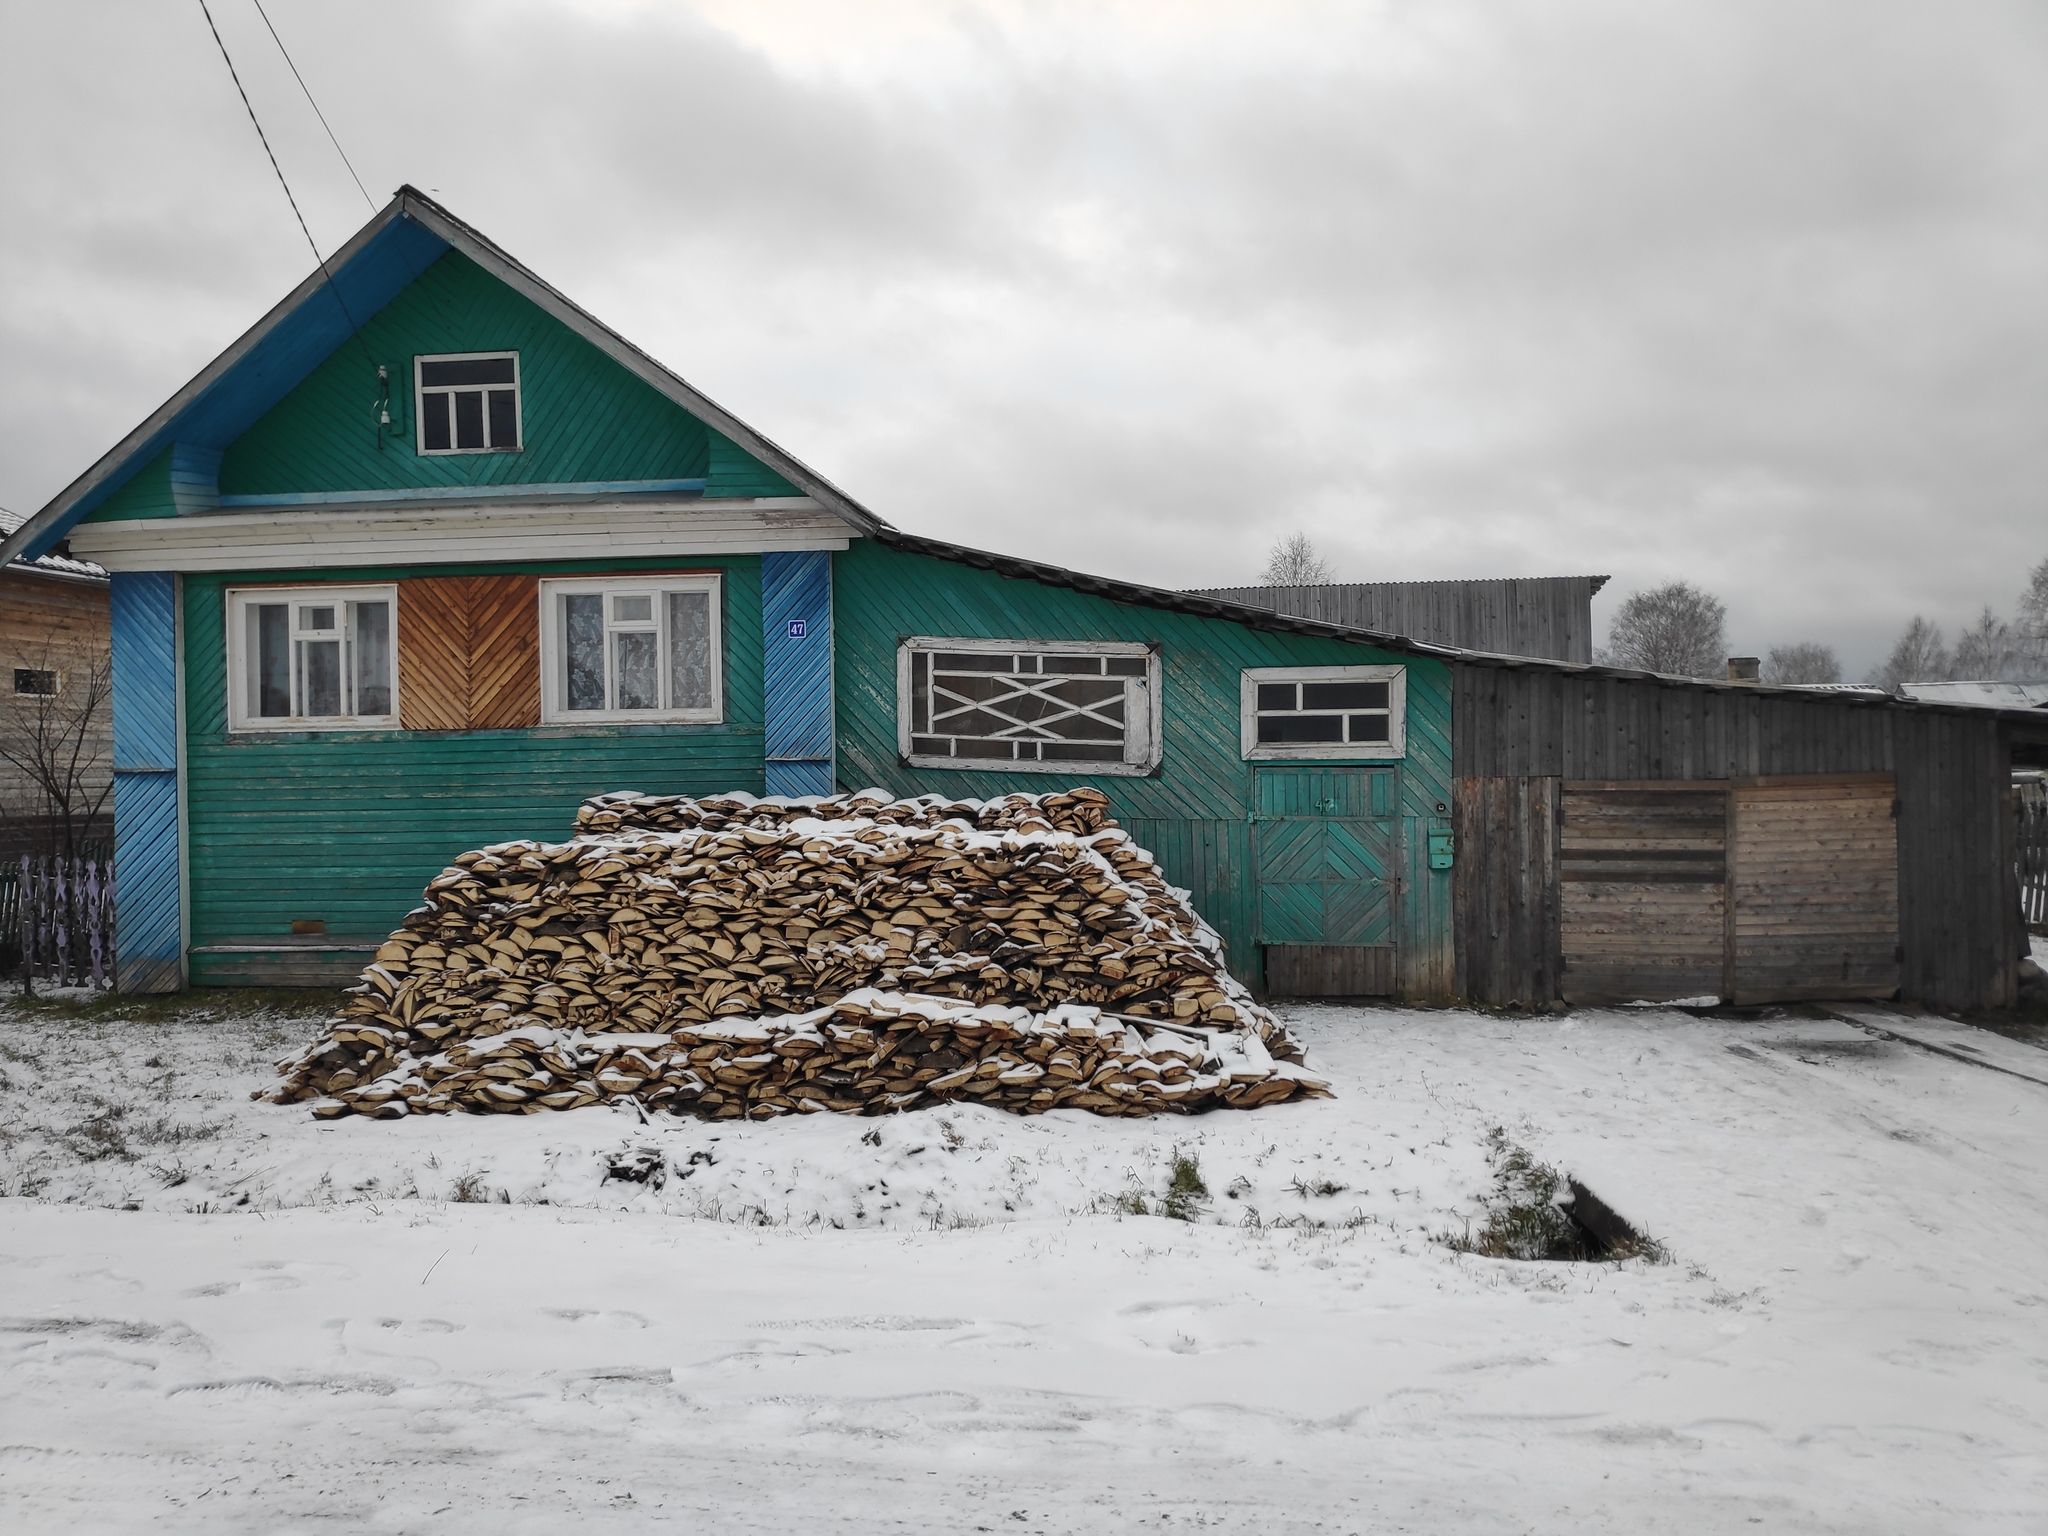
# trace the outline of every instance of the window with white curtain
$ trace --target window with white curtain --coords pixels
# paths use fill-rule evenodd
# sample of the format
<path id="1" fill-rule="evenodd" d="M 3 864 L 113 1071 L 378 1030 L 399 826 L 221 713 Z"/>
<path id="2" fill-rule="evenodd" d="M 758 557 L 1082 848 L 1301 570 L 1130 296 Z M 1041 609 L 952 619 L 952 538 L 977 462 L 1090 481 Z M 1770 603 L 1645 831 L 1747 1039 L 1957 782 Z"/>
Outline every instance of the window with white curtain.
<path id="1" fill-rule="evenodd" d="M 543 721 L 556 724 L 657 722 L 716 723 L 723 719 L 721 581 L 715 573 L 552 580 L 540 583 L 543 612 Z"/>
<path id="2" fill-rule="evenodd" d="M 238 731 L 389 728 L 398 725 L 395 655 L 395 587 L 248 588 L 228 592 L 229 704 L 230 728 Z"/>

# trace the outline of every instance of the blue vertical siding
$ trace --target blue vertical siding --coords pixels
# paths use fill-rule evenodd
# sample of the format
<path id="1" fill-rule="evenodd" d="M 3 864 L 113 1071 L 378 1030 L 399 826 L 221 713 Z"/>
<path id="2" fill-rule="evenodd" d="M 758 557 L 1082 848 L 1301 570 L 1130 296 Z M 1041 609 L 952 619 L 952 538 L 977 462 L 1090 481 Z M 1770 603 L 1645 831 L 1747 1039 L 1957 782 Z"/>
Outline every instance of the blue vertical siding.
<path id="1" fill-rule="evenodd" d="M 831 556 L 825 551 L 766 553 L 761 557 L 764 661 L 765 773 L 768 792 L 776 794 L 831 794 L 835 786 Z"/>
<path id="2" fill-rule="evenodd" d="M 124 992 L 174 991 L 182 985 L 182 965 L 177 775 L 176 578 L 169 573 L 114 573 L 110 585 L 113 685 L 117 983 Z"/>

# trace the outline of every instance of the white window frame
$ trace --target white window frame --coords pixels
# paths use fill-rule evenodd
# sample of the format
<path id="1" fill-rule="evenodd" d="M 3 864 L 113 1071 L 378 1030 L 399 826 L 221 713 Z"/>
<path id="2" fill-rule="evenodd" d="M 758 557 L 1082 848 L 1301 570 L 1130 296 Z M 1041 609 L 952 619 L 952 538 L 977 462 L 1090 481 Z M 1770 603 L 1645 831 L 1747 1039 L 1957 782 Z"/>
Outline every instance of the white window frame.
<path id="1" fill-rule="evenodd" d="M 524 449 L 523 406 L 523 383 L 519 351 L 513 350 L 415 355 L 414 360 L 414 398 L 415 448 L 418 455 L 434 457 L 496 453 L 517 453 Z M 430 449 L 425 443 L 426 412 L 424 403 L 427 393 L 444 394 L 463 389 L 490 390 L 504 385 L 446 386 L 429 386 L 424 383 L 424 364 L 495 360 L 510 359 L 513 366 L 513 380 L 515 442 L 511 447 L 495 446 L 468 448 L 453 446 L 455 434 L 452 402 L 450 408 L 451 447 Z M 489 437 L 489 408 L 485 402 L 485 436 Z"/>
<path id="2" fill-rule="evenodd" d="M 384 730 L 400 728 L 398 594 L 396 583 L 375 585 L 279 587 L 232 587 L 226 593 L 228 715 L 230 733 Z M 382 602 L 389 604 L 390 711 L 380 715 L 310 716 L 265 716 L 250 714 L 250 671 L 257 659 L 249 654 L 247 610 L 253 605 L 308 603 L 345 609 L 349 603 Z M 354 688 L 353 664 L 344 662 L 344 688 Z M 343 618 L 344 655 L 348 655 L 347 621 Z"/>
<path id="3" fill-rule="evenodd" d="M 1101 776 L 1146 776 L 1156 771 L 1161 760 L 1162 715 L 1160 653 L 1156 646 L 1143 642 L 1087 641 L 1032 639 L 973 639 L 953 637 L 913 636 L 902 641 L 898 648 L 898 744 L 900 757 L 909 765 L 982 773 L 1020 773 L 1053 774 L 1074 778 Z M 960 759 L 913 752 L 912 656 L 920 652 L 1011 654 L 1047 653 L 1145 659 L 1145 677 L 1124 679 L 1144 690 L 1146 699 L 1134 708 L 1127 688 L 1124 761 L 1116 762 Z"/>
<path id="4" fill-rule="evenodd" d="M 1378 761 L 1405 758 L 1405 701 L 1407 668 L 1402 665 L 1364 665 L 1352 666 L 1246 668 L 1241 675 L 1241 756 L 1248 761 L 1290 761 L 1313 760 Z M 1386 682 L 1389 686 L 1389 740 L 1378 743 L 1260 743 L 1257 738 L 1257 685 L 1284 682 Z"/>
<path id="5" fill-rule="evenodd" d="M 543 579 L 539 584 L 542 684 L 542 721 L 544 725 L 724 724 L 725 715 L 723 668 L 724 637 L 721 576 L 720 572 L 628 573 L 582 578 Z M 709 592 L 710 683 L 711 705 L 706 708 L 569 710 L 566 700 L 567 634 L 563 596 L 577 594 L 604 595 L 607 698 L 611 698 L 616 687 L 613 635 L 624 630 L 613 621 L 613 596 L 653 594 L 657 643 L 659 696 L 667 698 L 670 682 L 664 594 L 681 591 Z"/>

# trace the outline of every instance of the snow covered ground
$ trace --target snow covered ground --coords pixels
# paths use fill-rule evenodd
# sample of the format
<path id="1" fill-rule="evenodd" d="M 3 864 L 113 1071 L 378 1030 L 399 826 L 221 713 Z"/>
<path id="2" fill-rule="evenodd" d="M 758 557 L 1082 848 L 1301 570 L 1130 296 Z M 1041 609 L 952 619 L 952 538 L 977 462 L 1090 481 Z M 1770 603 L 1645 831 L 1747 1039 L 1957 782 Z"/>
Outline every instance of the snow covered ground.
<path id="1" fill-rule="evenodd" d="M 1193 1119 L 1010 1118 L 972 1107 L 886 1119 L 816 1116 L 757 1125 L 647 1124 L 623 1111 L 328 1123 L 247 1097 L 312 1023 L 259 1016 L 123 1024 L 0 1017 L 0 1471 L 0 1517 L 10 1530 L 407 1531 L 808 1531 L 2042 1532 L 2048 1520 L 2048 1088 L 1824 1020 L 1711 1021 L 1655 1009 L 1524 1020 L 1453 1013 L 1302 1007 L 1287 1011 L 1339 1098 Z M 1670 1263 L 1540 1264 L 1473 1258 L 1437 1239 L 1484 1223 L 1493 1128 L 1584 1182 L 1668 1248 Z M 2047 1080 L 2048 1053 L 1957 1025 L 1868 1015 L 1894 1029 Z M 1176 1158 L 1195 1160 L 1210 1194 L 1182 1222 L 1159 1214 Z M 609 1165 L 656 1170 L 646 1184 L 605 1177 Z"/>

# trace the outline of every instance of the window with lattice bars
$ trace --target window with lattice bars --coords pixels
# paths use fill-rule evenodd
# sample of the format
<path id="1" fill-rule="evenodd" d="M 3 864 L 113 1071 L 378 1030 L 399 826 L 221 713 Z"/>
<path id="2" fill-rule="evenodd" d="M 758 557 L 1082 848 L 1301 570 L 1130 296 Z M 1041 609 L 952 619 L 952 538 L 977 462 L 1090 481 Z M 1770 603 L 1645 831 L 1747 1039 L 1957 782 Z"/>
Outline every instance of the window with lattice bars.
<path id="1" fill-rule="evenodd" d="M 920 637 L 904 642 L 899 653 L 899 747 L 910 764 L 990 771 L 1127 774 L 1148 772 L 1158 761 L 1158 656 L 1146 643 L 947 639 Z"/>

